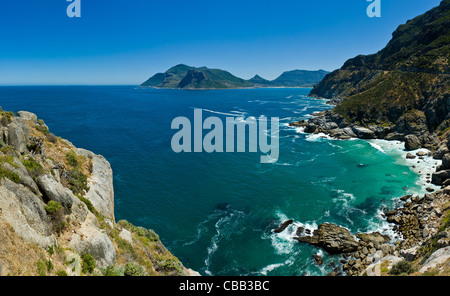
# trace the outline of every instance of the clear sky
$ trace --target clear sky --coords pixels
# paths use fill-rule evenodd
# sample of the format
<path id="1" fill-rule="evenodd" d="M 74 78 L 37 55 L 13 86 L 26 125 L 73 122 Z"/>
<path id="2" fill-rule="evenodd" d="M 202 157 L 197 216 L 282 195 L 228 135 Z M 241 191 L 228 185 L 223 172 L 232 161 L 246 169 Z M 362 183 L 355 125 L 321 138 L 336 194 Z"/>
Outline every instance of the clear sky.
<path id="1" fill-rule="evenodd" d="M 301 69 L 314 70 L 318 69 L 333 70 L 341 67 L 346 60 L 359 54 L 375 53 L 386 45 L 396 27 L 438 5 L 440 0 L 381 0 L 381 18 L 369 18 L 365 11 L 370 2 L 363 0 L 169 0 L 81 0 L 81 18 L 68 18 L 66 8 L 71 3 L 64 0 L 0 0 L 0 85 L 47 84 L 139 84 L 157 72 L 163 72 L 178 63 L 224 69 L 247 80 L 257 74 L 267 79 L 274 79 L 286 70 Z"/>

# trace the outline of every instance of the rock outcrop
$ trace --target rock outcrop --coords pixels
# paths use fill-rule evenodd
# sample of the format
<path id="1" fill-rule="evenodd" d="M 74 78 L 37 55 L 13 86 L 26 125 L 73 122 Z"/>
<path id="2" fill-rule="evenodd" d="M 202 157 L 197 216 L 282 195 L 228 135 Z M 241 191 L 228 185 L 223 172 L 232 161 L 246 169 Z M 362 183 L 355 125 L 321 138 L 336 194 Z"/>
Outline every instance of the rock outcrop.
<path id="1" fill-rule="evenodd" d="M 355 237 L 351 234 L 349 230 L 340 226 L 329 223 L 325 223 L 320 225 L 319 225 L 318 229 L 313 232 L 312 236 L 303 236 L 295 237 L 296 240 L 302 243 L 307 243 L 322 248 L 326 251 L 331 254 L 336 254 L 352 252 L 356 250 L 358 246 L 358 243 Z"/>
<path id="2" fill-rule="evenodd" d="M 13 113 L 0 110 L 0 224 L 3 228 L 0 238 L 0 275 L 7 275 L 90 275 L 123 275 L 127 273 L 126 266 L 132 266 L 133 275 L 199 275 L 193 271 L 186 269 L 161 243 L 158 236 L 150 230 L 134 226 L 126 221 L 115 223 L 114 206 L 113 174 L 109 162 L 102 156 L 86 150 L 74 147 L 69 141 L 51 135 L 46 124 L 33 113 L 22 111 L 18 112 L 18 118 Z"/>

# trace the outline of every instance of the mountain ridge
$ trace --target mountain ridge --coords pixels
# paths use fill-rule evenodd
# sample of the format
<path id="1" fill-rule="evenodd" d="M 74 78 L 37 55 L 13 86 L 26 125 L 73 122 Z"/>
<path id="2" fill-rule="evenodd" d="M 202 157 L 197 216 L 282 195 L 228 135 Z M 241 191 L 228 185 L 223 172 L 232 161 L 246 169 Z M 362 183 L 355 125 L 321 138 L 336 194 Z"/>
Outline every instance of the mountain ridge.
<path id="1" fill-rule="evenodd" d="M 269 87 L 311 87 L 322 79 L 328 72 L 324 70 L 313 71 L 305 70 L 298 70 L 286 71 L 274 80 L 267 80 L 258 75 L 248 80 L 243 79 L 236 76 L 227 71 L 219 69 L 212 69 L 205 67 L 193 67 L 183 64 L 179 64 L 169 69 L 163 73 L 157 73 L 139 86 L 144 87 L 162 88 L 175 89 L 219 89 L 242 88 Z"/>

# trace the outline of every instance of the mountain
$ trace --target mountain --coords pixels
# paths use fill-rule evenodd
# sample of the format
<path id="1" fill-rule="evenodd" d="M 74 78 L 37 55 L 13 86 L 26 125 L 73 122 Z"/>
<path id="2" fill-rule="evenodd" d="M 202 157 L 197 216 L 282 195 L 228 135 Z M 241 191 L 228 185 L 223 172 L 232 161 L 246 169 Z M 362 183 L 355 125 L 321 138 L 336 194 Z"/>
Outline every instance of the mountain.
<path id="1" fill-rule="evenodd" d="M 171 68 L 163 73 L 157 73 L 140 86 L 146 87 L 169 88 L 192 89 L 215 89 L 238 88 L 252 87 L 253 84 L 243 79 L 237 77 L 226 71 L 218 69 L 210 69 L 206 67 L 197 68 L 181 64 Z"/>
<path id="2" fill-rule="evenodd" d="M 287 71 L 281 74 L 279 77 L 272 81 L 273 86 L 292 87 L 311 87 L 320 82 L 329 72 L 322 70 L 315 71 L 299 70 L 295 70 L 291 71 Z"/>
<path id="3" fill-rule="evenodd" d="M 325 75 L 330 72 L 322 70 L 317 71 L 295 70 L 285 72 L 276 79 L 272 81 L 267 80 L 256 74 L 251 80 L 245 80 L 235 76 L 226 71 L 218 69 L 210 69 L 206 67 L 197 68 L 181 64 L 171 68 L 163 73 L 157 73 L 142 84 L 141 87 L 169 88 L 184 89 L 216 89 L 239 88 L 262 87 L 311 87 L 322 80 Z"/>
<path id="4" fill-rule="evenodd" d="M 250 82 L 255 85 L 264 86 L 272 86 L 272 81 L 267 80 L 258 75 L 255 75 L 254 77 L 248 80 Z"/>
<path id="5" fill-rule="evenodd" d="M 322 70 L 315 71 L 301 70 L 293 70 L 291 71 L 287 71 L 283 73 L 277 78 L 274 80 L 267 80 L 258 75 L 256 75 L 248 81 L 252 83 L 257 87 L 311 87 L 320 82 L 329 72 Z"/>
<path id="6" fill-rule="evenodd" d="M 317 85 L 312 90 L 309 95 L 333 99 L 338 103 L 333 112 L 341 116 L 351 123 L 357 123 L 364 126 L 372 124 L 391 126 L 398 132 L 406 134 L 419 132 L 423 134 L 436 131 L 443 131 L 450 126 L 448 115 L 450 108 L 449 92 L 450 86 L 449 82 L 450 28 L 450 0 L 443 0 L 440 5 L 398 27 L 396 31 L 392 34 L 392 38 L 385 48 L 374 54 L 365 56 L 360 55 L 347 61 L 341 68 L 329 74 Z M 430 144 L 431 140 L 421 135 L 423 144 Z"/>

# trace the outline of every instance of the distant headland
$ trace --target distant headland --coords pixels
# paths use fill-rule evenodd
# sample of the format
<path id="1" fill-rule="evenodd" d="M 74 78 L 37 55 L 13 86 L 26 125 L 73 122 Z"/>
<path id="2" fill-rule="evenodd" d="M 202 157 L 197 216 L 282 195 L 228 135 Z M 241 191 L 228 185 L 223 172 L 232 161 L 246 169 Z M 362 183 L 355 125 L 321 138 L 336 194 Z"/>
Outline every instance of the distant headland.
<path id="1" fill-rule="evenodd" d="M 154 75 L 142 84 L 141 87 L 148 87 L 172 89 L 225 89 L 244 88 L 267 87 L 312 87 L 321 81 L 329 72 L 322 70 L 313 71 L 303 70 L 295 70 L 282 73 L 279 77 L 274 80 L 267 80 L 257 75 L 248 80 L 237 77 L 227 71 L 219 69 L 212 69 L 205 67 L 193 67 L 182 64 L 179 64 L 162 73 L 158 73 Z"/>

